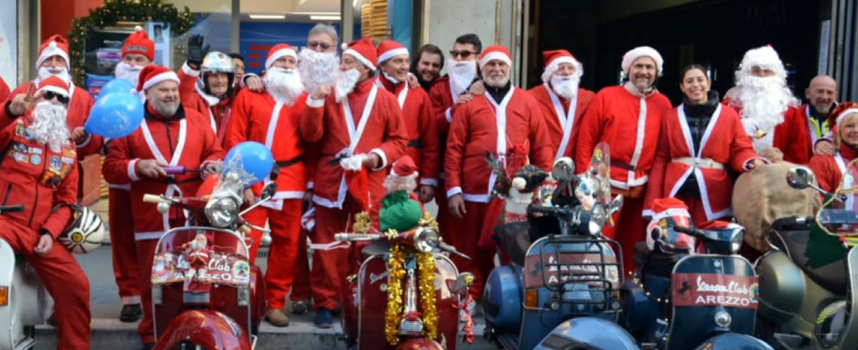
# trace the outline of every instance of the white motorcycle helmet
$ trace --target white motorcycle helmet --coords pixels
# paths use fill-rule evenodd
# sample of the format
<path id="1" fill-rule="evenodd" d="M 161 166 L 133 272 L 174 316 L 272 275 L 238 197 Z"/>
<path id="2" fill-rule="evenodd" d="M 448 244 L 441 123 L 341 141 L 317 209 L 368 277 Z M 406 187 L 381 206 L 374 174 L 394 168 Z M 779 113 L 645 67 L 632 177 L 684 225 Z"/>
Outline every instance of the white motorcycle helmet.
<path id="1" fill-rule="evenodd" d="M 74 205 L 70 207 L 72 211 L 72 217 L 70 223 L 58 238 L 59 242 L 71 252 L 78 254 L 86 254 L 92 252 L 101 246 L 104 235 L 104 226 L 102 220 L 99 215 L 85 206 Z"/>
<path id="2" fill-rule="evenodd" d="M 649 251 L 659 250 L 666 253 L 674 253 L 689 254 L 693 253 L 696 242 L 695 238 L 672 230 L 667 230 L 660 226 L 660 221 L 665 218 L 671 217 L 677 225 L 685 227 L 691 226 L 691 216 L 685 204 L 680 200 L 673 198 L 665 198 L 653 200 L 653 214 L 652 219 L 647 227 L 646 243 Z"/>

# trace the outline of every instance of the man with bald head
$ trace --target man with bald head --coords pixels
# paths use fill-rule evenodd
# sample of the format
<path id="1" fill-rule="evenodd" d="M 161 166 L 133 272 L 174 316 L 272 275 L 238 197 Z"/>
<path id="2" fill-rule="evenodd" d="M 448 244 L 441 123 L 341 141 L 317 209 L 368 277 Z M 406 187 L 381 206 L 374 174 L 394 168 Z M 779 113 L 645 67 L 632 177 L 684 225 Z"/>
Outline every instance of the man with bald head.
<path id="1" fill-rule="evenodd" d="M 812 144 L 816 153 L 830 154 L 834 155 L 835 149 L 833 144 L 830 140 L 828 123 L 827 121 L 830 113 L 836 105 L 836 100 L 838 96 L 837 83 L 833 78 L 827 75 L 818 75 L 812 79 L 809 86 L 805 91 L 805 96 L 808 102 L 805 105 L 801 106 L 799 111 L 803 117 L 808 128 Z"/>

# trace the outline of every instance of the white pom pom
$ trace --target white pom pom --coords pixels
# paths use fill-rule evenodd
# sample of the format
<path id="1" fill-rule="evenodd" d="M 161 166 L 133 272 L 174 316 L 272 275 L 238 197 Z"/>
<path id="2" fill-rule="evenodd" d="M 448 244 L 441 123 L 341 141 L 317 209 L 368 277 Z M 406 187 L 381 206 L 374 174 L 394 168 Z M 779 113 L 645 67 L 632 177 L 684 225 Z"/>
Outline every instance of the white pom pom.
<path id="1" fill-rule="evenodd" d="M 341 48 L 343 51 L 347 49 L 348 49 L 348 44 L 344 42 L 344 43 L 341 44 Z"/>
<path id="2" fill-rule="evenodd" d="M 142 27 L 138 25 L 139 26 L 135 26 L 134 30 L 136 31 L 134 32 L 143 31 L 143 28 Z"/>
<path id="3" fill-rule="evenodd" d="M 511 184 L 513 188 L 514 188 L 520 191 L 524 189 L 526 187 L 527 183 L 525 179 L 520 177 L 517 177 L 513 179 Z"/>
<path id="4" fill-rule="evenodd" d="M 56 48 L 57 46 L 57 45 L 56 41 L 52 41 L 49 45 L 50 48 Z"/>

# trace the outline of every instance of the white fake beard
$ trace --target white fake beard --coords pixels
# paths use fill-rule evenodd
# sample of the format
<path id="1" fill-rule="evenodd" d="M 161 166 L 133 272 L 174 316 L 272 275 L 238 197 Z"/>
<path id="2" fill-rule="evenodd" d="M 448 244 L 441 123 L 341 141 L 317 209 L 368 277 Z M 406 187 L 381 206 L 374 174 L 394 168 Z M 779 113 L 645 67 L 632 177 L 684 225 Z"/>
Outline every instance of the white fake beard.
<path id="1" fill-rule="evenodd" d="M 772 132 L 777 125 L 781 124 L 784 120 L 783 116 L 795 99 L 787 87 L 783 79 L 776 77 L 758 77 L 748 74 L 741 74 L 738 83 L 739 88 L 736 92 L 734 98 L 740 103 L 741 109 L 741 117 L 753 119 L 760 130 L 764 131 L 768 133 Z"/>
<path id="2" fill-rule="evenodd" d="M 394 77 L 390 75 L 385 72 L 381 72 L 384 78 L 390 82 L 395 85 L 397 85 L 401 83 L 399 80 Z"/>
<path id="3" fill-rule="evenodd" d="M 274 68 L 269 69 L 264 77 L 264 81 L 268 90 L 276 100 L 285 102 L 288 106 L 292 106 L 297 99 L 303 92 L 304 86 L 301 77 L 294 69 Z"/>
<path id="4" fill-rule="evenodd" d="M 311 93 L 315 92 L 320 85 L 334 85 L 337 76 L 339 61 L 335 53 L 330 53 L 316 52 L 307 48 L 303 48 L 298 57 L 298 72 L 306 92 Z"/>
<path id="5" fill-rule="evenodd" d="M 40 67 L 38 73 L 39 79 L 44 80 L 52 76 L 56 76 L 60 78 L 68 84 L 72 81 L 71 80 L 67 67 L 54 68 L 44 67 Z"/>
<path id="6" fill-rule="evenodd" d="M 568 100 L 574 98 L 577 94 L 580 81 L 580 75 L 574 74 L 570 76 L 566 76 L 552 75 L 550 81 L 552 89 L 560 96 Z"/>
<path id="7" fill-rule="evenodd" d="M 355 67 L 346 71 L 338 71 L 337 77 L 334 90 L 335 94 L 336 102 L 341 102 L 348 94 L 352 92 L 357 82 L 360 78 L 360 73 Z"/>
<path id="8" fill-rule="evenodd" d="M 448 73 L 451 83 L 452 95 L 458 96 L 465 92 L 473 81 L 477 74 L 476 61 L 455 61 L 451 59 L 447 61 Z"/>
<path id="9" fill-rule="evenodd" d="M 488 86 L 497 88 L 501 88 L 505 86 L 509 81 L 509 77 L 501 74 L 496 74 L 494 75 L 486 76 L 485 75 L 483 79 Z"/>
<path id="10" fill-rule="evenodd" d="M 139 77 L 142 67 L 138 66 L 131 65 L 124 62 L 119 62 L 115 68 L 115 78 L 120 79 L 126 81 L 130 83 L 135 87 L 138 85 Z"/>
<path id="11" fill-rule="evenodd" d="M 32 113 L 33 121 L 27 128 L 30 136 L 40 144 L 47 144 L 52 152 L 58 153 L 62 151 L 61 145 L 68 140 L 70 135 L 66 122 L 67 111 L 64 107 L 55 105 L 46 101 L 44 101 L 37 104 Z"/>

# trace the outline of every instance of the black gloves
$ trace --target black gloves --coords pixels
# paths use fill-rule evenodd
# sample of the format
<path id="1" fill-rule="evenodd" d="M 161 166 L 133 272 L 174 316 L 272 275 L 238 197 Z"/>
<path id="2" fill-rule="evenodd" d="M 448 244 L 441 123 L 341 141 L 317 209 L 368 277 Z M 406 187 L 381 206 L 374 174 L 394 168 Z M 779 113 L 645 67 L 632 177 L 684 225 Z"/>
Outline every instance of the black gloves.
<path id="1" fill-rule="evenodd" d="M 210 45 L 204 45 L 204 37 L 200 35 L 194 35 L 189 38 L 187 46 L 188 54 L 187 62 L 192 69 L 198 70 L 210 48 Z"/>

